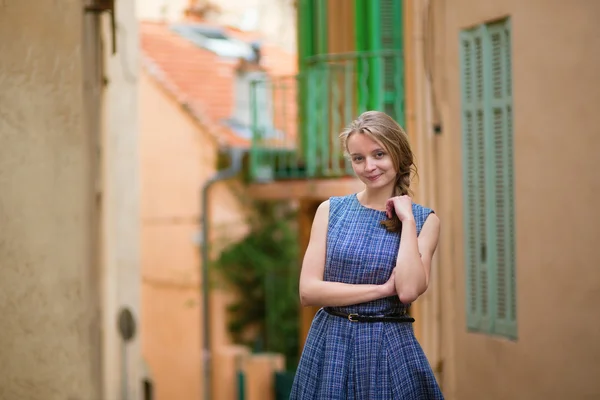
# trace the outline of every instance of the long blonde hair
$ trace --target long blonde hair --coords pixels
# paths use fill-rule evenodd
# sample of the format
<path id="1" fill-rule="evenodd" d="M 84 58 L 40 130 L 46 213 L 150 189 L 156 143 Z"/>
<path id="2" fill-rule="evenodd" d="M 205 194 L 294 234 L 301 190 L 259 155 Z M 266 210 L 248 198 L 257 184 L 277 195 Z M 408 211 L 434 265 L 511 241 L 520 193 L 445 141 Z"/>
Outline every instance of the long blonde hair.
<path id="1" fill-rule="evenodd" d="M 389 153 L 393 163 L 394 167 L 397 172 L 393 196 L 408 195 L 413 196 L 410 187 L 412 175 L 416 175 L 417 171 L 414 162 L 414 156 L 409 143 L 408 136 L 402 127 L 393 119 L 385 113 L 378 111 L 367 111 L 362 114 L 340 133 L 340 138 L 342 146 L 348 153 L 347 143 L 349 138 L 354 134 L 365 134 L 383 145 Z M 397 232 L 401 231 L 401 222 L 394 212 L 392 219 L 381 221 L 388 231 Z"/>

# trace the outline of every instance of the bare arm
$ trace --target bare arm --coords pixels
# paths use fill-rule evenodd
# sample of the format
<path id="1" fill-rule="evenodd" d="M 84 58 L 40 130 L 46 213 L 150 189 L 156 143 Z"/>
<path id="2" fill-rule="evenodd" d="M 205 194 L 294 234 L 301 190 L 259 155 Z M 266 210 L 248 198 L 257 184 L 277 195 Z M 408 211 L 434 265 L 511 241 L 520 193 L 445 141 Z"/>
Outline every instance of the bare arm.
<path id="1" fill-rule="evenodd" d="M 432 259 L 438 242 L 440 227 L 440 221 L 436 214 L 430 214 L 423 226 L 418 238 L 417 239 L 416 226 L 414 219 L 402 220 L 402 238 L 398 254 L 395 271 L 395 284 L 397 293 L 402 303 L 407 304 L 414 301 L 427 290 L 429 279 Z"/>
<path id="2" fill-rule="evenodd" d="M 328 282 L 323 280 L 325 261 L 327 231 L 329 215 L 329 201 L 325 201 L 318 208 L 314 219 L 309 243 L 304 258 L 300 278 L 300 299 L 303 306 L 339 306 L 352 305 L 390 296 L 395 294 L 393 274 L 387 282 L 381 285 L 367 284 L 348 284 L 337 282 Z"/>

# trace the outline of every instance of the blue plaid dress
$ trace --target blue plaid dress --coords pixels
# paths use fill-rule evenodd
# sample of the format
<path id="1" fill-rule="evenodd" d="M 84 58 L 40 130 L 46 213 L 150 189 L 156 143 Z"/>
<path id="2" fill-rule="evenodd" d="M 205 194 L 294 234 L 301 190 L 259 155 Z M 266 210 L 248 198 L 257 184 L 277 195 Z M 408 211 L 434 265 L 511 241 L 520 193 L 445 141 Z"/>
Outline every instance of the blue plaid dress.
<path id="1" fill-rule="evenodd" d="M 290 400 L 383 400 L 421 400 L 444 399 L 427 359 L 415 337 L 411 323 L 369 322 L 352 322 L 347 319 L 331 315 L 320 309 L 315 316 L 310 329 L 295 377 Z M 364 207 L 354 195 L 331 198 L 327 238 L 326 261 L 324 275 L 324 280 L 355 284 L 381 284 L 387 281 L 395 265 L 400 241 L 400 234 L 387 232 L 379 222 L 385 218 L 385 212 Z M 397 296 L 350 306 L 332 308 L 337 311 L 370 315 L 390 314 L 404 309 Z M 418 234 L 432 210 L 413 203 L 413 208 Z"/>

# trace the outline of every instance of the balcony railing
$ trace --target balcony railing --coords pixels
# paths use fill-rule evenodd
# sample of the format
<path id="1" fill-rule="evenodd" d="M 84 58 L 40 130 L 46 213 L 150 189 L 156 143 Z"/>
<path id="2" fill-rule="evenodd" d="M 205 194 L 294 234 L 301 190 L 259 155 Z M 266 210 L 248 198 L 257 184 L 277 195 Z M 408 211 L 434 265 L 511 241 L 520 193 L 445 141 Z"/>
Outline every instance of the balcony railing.
<path id="1" fill-rule="evenodd" d="M 284 179 L 341 177 L 351 173 L 351 168 L 338 139 L 339 134 L 356 116 L 367 110 L 383 110 L 403 124 L 404 112 L 403 60 L 401 51 L 385 51 L 319 55 L 307 59 L 302 72 L 296 76 L 254 81 L 251 88 L 252 120 L 252 146 L 250 156 L 250 180 L 261 182 Z"/>

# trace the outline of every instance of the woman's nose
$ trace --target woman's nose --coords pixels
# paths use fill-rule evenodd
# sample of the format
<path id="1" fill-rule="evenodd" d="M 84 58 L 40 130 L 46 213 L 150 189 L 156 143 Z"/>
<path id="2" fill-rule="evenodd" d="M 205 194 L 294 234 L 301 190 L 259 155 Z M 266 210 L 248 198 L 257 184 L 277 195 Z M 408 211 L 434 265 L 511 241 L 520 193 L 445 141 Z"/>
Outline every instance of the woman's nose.
<path id="1" fill-rule="evenodd" d="M 371 160 L 367 158 L 365 164 L 365 169 L 368 171 L 373 171 L 376 167 L 374 160 Z"/>

